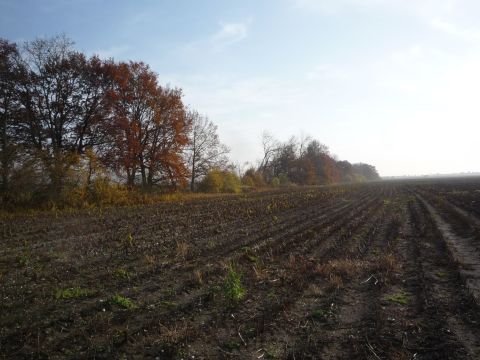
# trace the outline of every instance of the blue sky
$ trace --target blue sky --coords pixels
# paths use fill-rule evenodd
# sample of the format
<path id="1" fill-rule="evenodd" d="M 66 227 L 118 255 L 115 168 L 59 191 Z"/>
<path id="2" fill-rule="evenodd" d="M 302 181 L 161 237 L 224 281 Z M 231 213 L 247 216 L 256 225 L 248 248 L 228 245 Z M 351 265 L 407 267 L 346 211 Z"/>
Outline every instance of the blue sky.
<path id="1" fill-rule="evenodd" d="M 238 163 L 253 162 L 260 156 L 260 139 L 262 131 L 267 130 L 282 141 L 292 135 L 308 134 L 326 144 L 341 159 L 374 164 L 383 176 L 394 175 L 480 171 L 480 22 L 480 2 L 475 0 L 263 0 L 222 1 L 178 0 L 165 1 L 86 0 L 0 0 L 0 36 L 15 42 L 64 33 L 74 41 L 79 50 L 121 60 L 144 60 L 158 73 L 161 83 L 181 87 L 185 94 L 185 102 L 217 123 L 223 141 L 230 146 L 232 159 Z"/>

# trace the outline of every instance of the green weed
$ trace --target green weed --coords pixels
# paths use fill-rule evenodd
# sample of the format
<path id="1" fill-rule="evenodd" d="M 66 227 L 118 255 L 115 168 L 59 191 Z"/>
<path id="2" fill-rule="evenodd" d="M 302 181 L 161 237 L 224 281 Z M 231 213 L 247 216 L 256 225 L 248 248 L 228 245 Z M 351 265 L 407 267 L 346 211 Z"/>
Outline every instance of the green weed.
<path id="1" fill-rule="evenodd" d="M 253 263 L 257 263 L 259 260 L 259 259 L 253 252 L 249 247 L 243 247 L 244 255 L 247 260 Z"/>
<path id="2" fill-rule="evenodd" d="M 125 245 L 129 247 L 133 247 L 134 243 L 135 242 L 133 237 L 132 234 L 129 233 L 127 236 L 125 241 Z"/>
<path id="3" fill-rule="evenodd" d="M 19 263 L 20 265 L 25 267 L 29 265 L 30 261 L 30 256 L 29 258 L 28 254 L 22 254 L 19 258 Z"/>
<path id="4" fill-rule="evenodd" d="M 275 359 L 280 358 L 279 354 L 280 352 L 274 349 L 265 349 L 265 353 L 264 354 L 266 359 Z"/>
<path id="5" fill-rule="evenodd" d="M 328 317 L 332 315 L 332 313 L 331 309 L 317 309 L 313 311 L 312 311 L 310 315 L 311 318 L 318 321 L 323 321 L 327 319 Z"/>
<path id="6" fill-rule="evenodd" d="M 246 291 L 241 282 L 241 273 L 237 272 L 233 265 L 230 265 L 228 271 L 227 275 L 225 279 L 223 288 L 225 297 L 230 304 L 237 304 L 246 296 Z"/>
<path id="7" fill-rule="evenodd" d="M 241 345 L 241 343 L 235 339 L 230 339 L 224 343 L 223 346 L 226 350 L 231 351 L 240 349 Z"/>
<path id="8" fill-rule="evenodd" d="M 133 309 L 137 307 L 133 301 L 132 300 L 117 294 L 118 295 L 114 295 L 110 300 L 111 303 L 119 306 L 125 309 Z"/>
<path id="9" fill-rule="evenodd" d="M 210 239 L 207 242 L 207 248 L 210 250 L 214 249 L 216 245 L 216 242 L 214 240 Z"/>
<path id="10" fill-rule="evenodd" d="M 119 268 L 115 270 L 115 275 L 120 278 L 130 280 L 133 274 L 127 270 L 123 268 Z"/>
<path id="11" fill-rule="evenodd" d="M 411 296 L 409 293 L 402 291 L 402 292 L 386 297 L 385 299 L 388 301 L 400 304 L 401 305 L 406 305 L 410 302 L 411 298 Z"/>
<path id="12" fill-rule="evenodd" d="M 168 308 L 175 308 L 177 305 L 177 303 L 170 301 L 161 301 L 159 304 L 160 306 Z"/>
<path id="13" fill-rule="evenodd" d="M 438 277 L 443 279 L 443 278 L 447 277 L 448 273 L 444 271 L 440 271 L 435 274 L 438 276 Z"/>

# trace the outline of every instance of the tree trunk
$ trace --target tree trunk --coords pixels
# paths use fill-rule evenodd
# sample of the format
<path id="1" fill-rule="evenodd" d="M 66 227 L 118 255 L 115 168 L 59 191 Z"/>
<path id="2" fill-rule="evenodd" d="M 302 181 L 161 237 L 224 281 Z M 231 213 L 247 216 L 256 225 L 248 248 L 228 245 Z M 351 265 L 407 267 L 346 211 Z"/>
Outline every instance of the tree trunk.
<path id="1" fill-rule="evenodd" d="M 147 185 L 147 178 L 145 165 L 142 164 L 141 167 L 142 184 L 142 188 L 143 187 L 145 188 Z"/>
<path id="2" fill-rule="evenodd" d="M 190 188 L 192 192 L 195 190 L 195 175 L 196 177 L 195 170 L 195 162 L 193 162 L 192 166 L 191 177 L 191 181 Z"/>
<path id="3" fill-rule="evenodd" d="M 6 120 L 2 122 L 2 127 L 1 131 L 2 131 L 1 137 L 2 141 L 1 150 L 2 151 L 1 158 L 2 169 L 1 170 L 2 185 L 1 190 L 5 197 L 8 190 L 9 184 L 8 185 L 9 175 L 9 165 L 8 143 L 6 128 Z"/>

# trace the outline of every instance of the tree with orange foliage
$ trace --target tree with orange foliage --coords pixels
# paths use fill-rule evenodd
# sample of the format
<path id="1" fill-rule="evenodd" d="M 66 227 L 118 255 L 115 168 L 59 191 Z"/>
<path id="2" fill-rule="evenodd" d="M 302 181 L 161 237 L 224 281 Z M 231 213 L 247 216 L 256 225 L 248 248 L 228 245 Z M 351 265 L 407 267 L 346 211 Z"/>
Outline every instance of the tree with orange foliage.
<path id="1" fill-rule="evenodd" d="M 185 109 L 181 99 L 181 90 L 175 89 L 164 89 L 158 85 L 157 76 L 147 65 L 141 62 L 110 64 L 113 85 L 108 94 L 108 100 L 111 112 L 111 119 L 107 125 L 112 139 L 110 148 L 105 157 L 110 165 L 120 175 L 124 174 L 130 187 L 136 184 L 139 176 L 143 187 L 148 187 L 160 182 L 176 185 L 180 181 L 185 178 L 186 172 L 181 155 L 184 147 L 188 141 L 189 124 L 185 115 Z"/>

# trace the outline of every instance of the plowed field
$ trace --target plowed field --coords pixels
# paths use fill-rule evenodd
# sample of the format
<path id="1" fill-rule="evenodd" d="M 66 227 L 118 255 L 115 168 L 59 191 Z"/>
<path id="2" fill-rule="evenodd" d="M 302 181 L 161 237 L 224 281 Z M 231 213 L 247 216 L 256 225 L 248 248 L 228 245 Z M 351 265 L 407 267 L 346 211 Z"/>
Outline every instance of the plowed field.
<path id="1" fill-rule="evenodd" d="M 223 359 L 480 359 L 480 179 L 458 179 L 454 180 L 387 182 L 357 185 L 290 189 L 124 208 L 14 216 L 0 220 L 0 357 L 7 359 L 117 358 L 122 359 Z"/>

